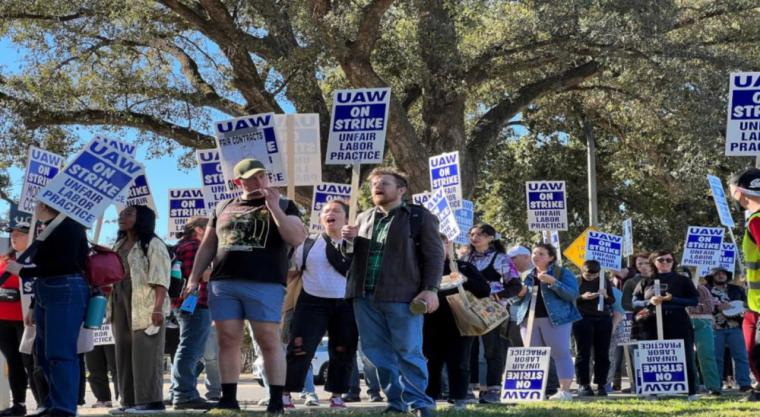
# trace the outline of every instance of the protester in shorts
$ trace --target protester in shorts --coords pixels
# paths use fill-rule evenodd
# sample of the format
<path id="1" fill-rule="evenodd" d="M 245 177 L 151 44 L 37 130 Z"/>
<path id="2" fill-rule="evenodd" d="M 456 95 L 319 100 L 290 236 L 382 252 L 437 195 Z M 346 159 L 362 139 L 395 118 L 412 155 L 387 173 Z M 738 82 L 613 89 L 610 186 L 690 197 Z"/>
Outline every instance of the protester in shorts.
<path id="1" fill-rule="evenodd" d="M 594 381 L 597 385 L 596 396 L 607 396 L 606 381 L 610 365 L 609 354 L 609 349 L 612 333 L 612 313 L 611 309 L 614 299 L 611 282 L 605 277 L 604 290 L 600 292 L 601 267 L 598 261 L 592 260 L 586 260 L 581 268 L 582 274 L 578 279 L 579 295 L 576 301 L 576 305 L 581 314 L 582 318 L 572 324 L 572 331 L 577 349 L 575 364 L 576 377 L 579 388 L 578 397 L 593 397 L 595 393 L 591 386 L 590 369 L 593 349 L 594 354 L 593 361 Z M 598 309 L 599 297 L 603 298 L 602 310 Z"/>
<path id="2" fill-rule="evenodd" d="M 715 306 L 713 312 L 714 352 L 723 352 L 727 348 L 730 352 L 730 356 L 733 360 L 734 375 L 740 391 L 747 392 L 752 389 L 750 376 L 748 356 L 745 348 L 742 330 L 743 310 L 737 315 L 727 315 L 732 302 L 746 306 L 746 291 L 741 287 L 731 283 L 734 274 L 724 268 L 714 268 L 706 278 L 706 285 L 715 301 Z M 718 375 L 722 375 L 724 369 L 724 355 L 715 355 Z M 731 367 L 730 361 L 725 366 Z"/>
<path id="3" fill-rule="evenodd" d="M 211 218 L 200 246 L 185 292 L 187 294 L 197 289 L 203 273 L 214 259 L 214 265 L 209 286 L 209 308 L 216 327 L 219 344 L 219 364 L 222 381 L 222 397 L 215 407 L 238 410 L 237 389 L 241 366 L 240 350 L 243 338 L 244 319 L 250 321 L 256 341 L 261 346 L 264 359 L 264 367 L 268 377 L 270 398 L 267 408 L 268 413 L 279 414 L 283 412 L 282 396 L 286 377 L 285 352 L 282 345 L 279 325 L 284 295 L 290 247 L 298 247 L 307 236 L 297 206 L 291 201 L 281 198 L 277 189 L 270 186 L 268 174 L 262 162 L 255 159 L 243 159 L 235 165 L 233 171 L 235 182 L 243 191 L 242 196 L 219 203 Z"/>
<path id="4" fill-rule="evenodd" d="M 28 354 L 20 353 L 19 348 L 24 330 L 21 297 L 21 285 L 19 276 L 13 275 L 0 286 L 0 350 L 5 358 L 7 365 L 8 378 L 12 396 L 12 406 L 0 412 L 0 417 L 13 416 L 25 416 L 26 410 L 27 381 L 31 383 L 32 393 L 37 394 L 33 381 L 34 367 L 32 356 Z M 28 246 L 31 215 L 21 215 L 11 219 L 6 231 L 10 234 L 10 243 L 11 249 L 9 253 L 0 257 L 0 274 L 5 271 L 7 263 L 15 259 L 16 254 L 24 252 Z M 15 210 L 11 210 L 12 216 Z"/>
<path id="5" fill-rule="evenodd" d="M 517 295 L 522 287 L 519 272 L 507 254 L 503 244 L 496 236 L 495 228 L 487 224 L 479 224 L 472 227 L 469 231 L 470 248 L 468 256 L 463 259 L 474 265 L 487 280 L 491 288 L 491 295 L 500 300 L 506 306 L 507 300 Z M 506 322 L 481 337 L 486 365 L 486 387 L 480 387 L 480 403 L 500 403 L 501 383 L 506 361 L 508 341 L 500 335 L 506 334 L 508 323 Z M 472 373 L 478 373 L 473 369 Z"/>
<path id="6" fill-rule="evenodd" d="M 694 332 L 686 308 L 698 304 L 699 293 L 689 278 L 675 272 L 676 261 L 671 250 L 657 250 L 650 255 L 650 262 L 655 272 L 652 277 L 640 281 L 634 291 L 633 296 L 633 305 L 635 309 L 635 326 L 639 329 L 637 333 L 639 340 L 657 340 L 656 313 L 656 305 L 662 305 L 662 318 L 664 339 L 682 339 L 684 343 L 685 357 L 687 365 L 687 372 L 689 400 L 699 399 L 696 393 L 696 371 L 693 358 L 694 344 Z M 661 295 L 655 295 L 654 284 L 658 278 L 660 282 Z"/>
<path id="7" fill-rule="evenodd" d="M 461 336 L 446 296 L 458 293 L 457 287 L 438 291 L 439 308 L 434 312 L 425 316 L 423 332 L 423 351 L 427 359 L 429 381 L 426 392 L 431 398 L 437 399 L 441 396 L 442 370 L 445 364 L 448 377 L 448 401 L 454 404 L 454 409 L 464 409 L 466 405 L 466 399 L 470 369 L 470 351 L 475 336 Z M 486 279 L 475 266 L 467 262 L 455 260 L 459 273 L 465 277 L 463 288 L 478 298 L 489 297 L 491 288 Z M 451 265 L 448 240 L 443 234 L 442 237 L 446 258 L 444 265 L 444 276 L 451 274 Z"/>
<path id="8" fill-rule="evenodd" d="M 324 389 L 332 394 L 330 400 L 330 408 L 346 408 L 341 395 L 348 392 L 351 374 L 358 341 L 358 333 L 351 303 L 345 299 L 347 274 L 351 263 L 350 259 L 342 254 L 339 248 L 342 243 L 341 230 L 348 220 L 348 204 L 340 200 L 331 200 L 324 204 L 320 212 L 320 222 L 325 232 L 310 237 L 294 251 L 293 260 L 295 267 L 302 271 L 302 288 L 296 302 L 290 327 L 290 338 L 287 349 L 287 373 L 284 404 L 286 408 L 293 408 L 290 392 L 301 392 L 304 388 L 304 381 L 317 348 L 323 337 L 327 332 L 329 358 L 327 376 Z"/>
<path id="9" fill-rule="evenodd" d="M 49 385 L 49 393 L 41 402 L 47 416 L 76 416 L 80 382 L 80 360 L 77 354 L 77 342 L 90 296 L 89 286 L 82 273 L 89 250 L 85 227 L 70 218 L 59 215 L 58 211 L 40 202 L 36 208 L 36 219 L 46 227 L 54 227 L 47 238 L 39 244 L 35 253 L 31 258 L 30 264 L 26 266 L 14 261 L 8 263 L 6 271 L 25 279 L 36 277 L 34 320 L 36 324 L 35 350 L 40 367 Z M 57 225 L 51 224 L 57 218 L 63 220 Z"/>
<path id="10" fill-rule="evenodd" d="M 524 282 L 525 286 L 518 295 L 521 299 L 511 306 L 511 315 L 521 327 L 523 341 L 529 337 L 527 325 L 531 301 L 530 288 L 534 285 L 539 285 L 535 307 L 535 317 L 529 346 L 551 346 L 551 356 L 555 363 L 560 385 L 560 389 L 548 399 L 555 400 L 572 400 L 570 389 L 574 374 L 573 360 L 570 348 L 572 323 L 582 318 L 574 303 L 579 295 L 578 283 L 572 272 L 566 268 L 556 265 L 557 253 L 555 247 L 547 243 L 537 243 L 532 250 L 532 261 L 535 266 L 529 273 Z"/>
<path id="11" fill-rule="evenodd" d="M 442 275 L 444 255 L 439 235 L 437 218 L 423 207 L 405 204 L 402 200 L 409 186 L 406 175 L 392 168 L 376 168 L 369 174 L 370 188 L 374 207 L 359 214 L 355 225 L 344 226 L 342 236 L 348 241 L 343 250 L 354 253 L 345 297 L 353 299 L 354 312 L 364 352 L 377 369 L 379 378 L 389 403 L 388 412 L 406 412 L 410 406 L 421 417 L 431 416 L 436 404 L 424 391 L 428 384 L 427 366 L 422 351 L 423 317 L 410 311 L 411 304 L 430 314 L 438 308 L 437 292 Z"/>
<path id="12" fill-rule="evenodd" d="M 208 307 L 208 301 L 207 281 L 203 278 L 199 283 L 196 306 L 192 313 L 179 311 L 177 315 L 179 326 L 179 343 L 174 358 L 172 369 L 172 396 L 174 410 L 191 409 L 209 409 L 212 404 L 203 399 L 197 389 L 198 363 L 202 360 L 211 327 L 211 319 Z M 183 229 L 182 237 L 175 248 L 175 259 L 181 263 L 182 276 L 186 278 L 190 276 L 197 252 L 208 222 L 206 217 L 195 216 L 189 219 Z"/>

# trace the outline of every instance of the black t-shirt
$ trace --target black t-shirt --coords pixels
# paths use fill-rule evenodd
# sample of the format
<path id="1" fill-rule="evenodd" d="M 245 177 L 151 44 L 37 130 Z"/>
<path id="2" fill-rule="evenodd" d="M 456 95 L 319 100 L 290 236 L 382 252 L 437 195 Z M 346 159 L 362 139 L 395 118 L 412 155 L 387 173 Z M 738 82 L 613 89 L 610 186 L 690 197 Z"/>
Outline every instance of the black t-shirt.
<path id="1" fill-rule="evenodd" d="M 73 274 L 80 274 L 84 272 L 86 260 L 89 250 L 85 227 L 70 218 L 66 217 L 50 234 L 43 242 L 38 243 L 38 249 L 30 260 L 36 267 L 22 268 L 20 275 L 25 278 L 33 277 L 42 278 Z"/>
<path id="2" fill-rule="evenodd" d="M 215 212 L 210 221 L 210 226 L 215 228 L 218 241 L 217 252 L 211 279 L 215 280 L 232 279 L 285 284 L 288 267 L 289 246 L 282 238 L 271 214 L 266 206 L 263 198 L 251 200 L 243 200 L 238 197 L 227 203 L 220 203 L 221 213 Z M 286 200 L 287 206 L 284 211 L 288 215 L 300 215 L 297 207 L 292 201 Z"/>

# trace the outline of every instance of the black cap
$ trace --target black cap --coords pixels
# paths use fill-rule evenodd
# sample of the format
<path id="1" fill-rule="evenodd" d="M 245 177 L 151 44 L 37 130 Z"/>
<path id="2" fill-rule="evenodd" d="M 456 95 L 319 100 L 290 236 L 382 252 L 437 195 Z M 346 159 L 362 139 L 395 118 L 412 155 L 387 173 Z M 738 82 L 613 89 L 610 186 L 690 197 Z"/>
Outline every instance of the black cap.
<path id="1" fill-rule="evenodd" d="M 736 186 L 742 189 L 743 192 L 751 196 L 760 196 L 760 169 L 756 168 L 750 168 L 738 174 L 732 179 Z"/>
<path id="2" fill-rule="evenodd" d="M 17 204 L 11 204 L 10 208 L 9 217 L 10 219 L 5 231 L 10 232 L 14 230 L 18 230 L 24 233 L 28 233 L 30 228 L 31 220 L 31 214 L 23 212 L 19 210 Z"/>

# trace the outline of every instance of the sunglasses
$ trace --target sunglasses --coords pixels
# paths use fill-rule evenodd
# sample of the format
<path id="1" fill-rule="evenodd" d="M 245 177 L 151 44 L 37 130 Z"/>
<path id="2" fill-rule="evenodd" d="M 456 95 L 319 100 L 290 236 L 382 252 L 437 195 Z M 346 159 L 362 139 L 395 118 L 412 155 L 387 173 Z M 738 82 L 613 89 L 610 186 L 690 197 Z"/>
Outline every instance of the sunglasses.
<path id="1" fill-rule="evenodd" d="M 655 261 L 659 263 L 673 263 L 674 261 L 674 259 L 672 258 L 656 258 Z"/>

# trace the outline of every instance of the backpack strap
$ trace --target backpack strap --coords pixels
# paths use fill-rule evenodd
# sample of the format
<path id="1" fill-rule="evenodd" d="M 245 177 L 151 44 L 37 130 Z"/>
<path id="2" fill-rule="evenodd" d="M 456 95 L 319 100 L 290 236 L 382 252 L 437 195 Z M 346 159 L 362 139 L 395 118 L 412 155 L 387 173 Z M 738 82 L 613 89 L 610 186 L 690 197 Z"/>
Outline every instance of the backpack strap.
<path id="1" fill-rule="evenodd" d="M 305 240 L 303 244 L 302 263 L 300 270 L 302 273 L 306 268 L 306 263 L 308 255 L 310 251 L 316 242 L 316 238 L 310 236 L 305 239 Z"/>
<path id="2" fill-rule="evenodd" d="M 410 232 L 411 236 L 414 241 L 416 246 L 420 245 L 419 239 L 421 231 L 423 218 L 425 213 L 427 209 L 419 205 L 413 204 L 408 204 L 410 211 L 410 216 L 409 220 L 410 228 Z"/>

